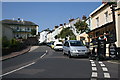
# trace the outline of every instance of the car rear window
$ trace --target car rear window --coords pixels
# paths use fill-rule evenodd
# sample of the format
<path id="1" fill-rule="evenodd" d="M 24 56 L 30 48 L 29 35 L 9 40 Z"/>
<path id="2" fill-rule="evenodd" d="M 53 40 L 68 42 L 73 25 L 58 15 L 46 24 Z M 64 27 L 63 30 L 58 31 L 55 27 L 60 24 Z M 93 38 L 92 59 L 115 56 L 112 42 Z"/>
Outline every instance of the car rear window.
<path id="1" fill-rule="evenodd" d="M 70 45 L 73 46 L 83 46 L 83 43 L 80 41 L 70 41 Z"/>
<path id="2" fill-rule="evenodd" d="M 62 44 L 56 44 L 56 46 L 62 46 Z"/>

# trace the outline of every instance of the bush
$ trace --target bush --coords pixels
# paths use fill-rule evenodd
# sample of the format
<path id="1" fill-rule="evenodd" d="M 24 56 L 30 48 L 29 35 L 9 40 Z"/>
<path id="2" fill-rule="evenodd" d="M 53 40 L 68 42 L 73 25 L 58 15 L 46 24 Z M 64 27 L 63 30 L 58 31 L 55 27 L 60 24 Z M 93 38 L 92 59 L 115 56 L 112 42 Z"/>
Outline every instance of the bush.
<path id="1" fill-rule="evenodd" d="M 2 55 L 6 55 L 11 53 L 12 52 L 19 51 L 25 48 L 26 48 L 26 44 L 25 46 L 24 43 L 22 43 L 19 41 L 15 39 L 8 40 L 6 37 L 3 37 L 2 40 Z"/>
<path id="2" fill-rule="evenodd" d="M 20 45 L 20 42 L 15 39 L 11 39 L 10 42 L 10 47 L 16 47 Z"/>
<path id="3" fill-rule="evenodd" d="M 2 48 L 7 48 L 5 47 L 9 48 L 10 46 L 10 41 L 5 37 L 3 37 L 2 40 Z"/>

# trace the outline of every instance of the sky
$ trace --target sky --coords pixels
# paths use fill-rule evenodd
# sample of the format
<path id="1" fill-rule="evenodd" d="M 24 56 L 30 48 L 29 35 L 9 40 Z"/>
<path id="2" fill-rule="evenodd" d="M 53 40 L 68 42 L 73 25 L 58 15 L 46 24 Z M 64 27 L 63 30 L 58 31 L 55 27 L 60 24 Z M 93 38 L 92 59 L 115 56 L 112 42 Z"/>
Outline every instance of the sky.
<path id="1" fill-rule="evenodd" d="M 17 20 L 18 17 L 27 21 L 31 21 L 37 24 L 38 26 L 39 24 L 39 32 L 43 30 L 48 28 L 52 30 L 54 27 L 55 26 L 66 23 L 68 23 L 68 22 L 70 18 L 74 18 L 75 19 L 79 17 L 80 19 L 84 15 L 88 17 L 91 12 L 93 11 L 103 3 L 99 2 L 2 2 L 2 20 L 7 19 L 13 19 L 13 18 Z"/>

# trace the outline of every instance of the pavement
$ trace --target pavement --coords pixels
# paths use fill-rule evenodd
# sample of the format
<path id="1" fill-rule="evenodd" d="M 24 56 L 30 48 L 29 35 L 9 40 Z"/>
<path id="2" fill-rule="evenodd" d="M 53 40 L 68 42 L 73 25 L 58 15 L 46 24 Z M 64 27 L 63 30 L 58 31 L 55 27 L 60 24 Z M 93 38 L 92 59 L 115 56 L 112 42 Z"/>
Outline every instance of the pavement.
<path id="1" fill-rule="evenodd" d="M 11 54 L 0 57 L 0 61 L 6 60 L 20 55 L 24 54 L 28 52 L 30 52 L 34 50 L 40 46 L 28 46 L 27 48 L 17 52 L 12 52 Z"/>

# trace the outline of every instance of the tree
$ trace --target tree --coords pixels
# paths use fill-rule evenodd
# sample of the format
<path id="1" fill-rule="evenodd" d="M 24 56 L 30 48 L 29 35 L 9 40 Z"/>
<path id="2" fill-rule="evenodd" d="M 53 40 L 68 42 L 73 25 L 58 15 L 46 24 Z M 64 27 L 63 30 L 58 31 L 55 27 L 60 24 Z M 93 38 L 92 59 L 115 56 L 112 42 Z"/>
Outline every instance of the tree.
<path id="1" fill-rule="evenodd" d="M 36 29 L 32 29 L 31 32 L 32 35 L 36 35 Z"/>
<path id="2" fill-rule="evenodd" d="M 62 28 L 64 29 L 60 32 L 61 33 L 57 35 L 57 38 L 63 38 L 70 37 L 71 40 L 75 40 L 76 38 L 76 37 L 72 31 L 72 29 L 71 31 L 69 27 L 67 28 Z"/>
<path id="3" fill-rule="evenodd" d="M 74 23 L 74 25 L 79 32 L 81 33 L 90 31 L 90 30 L 87 23 L 84 21 L 78 21 L 78 23 L 77 21 L 75 25 Z"/>

